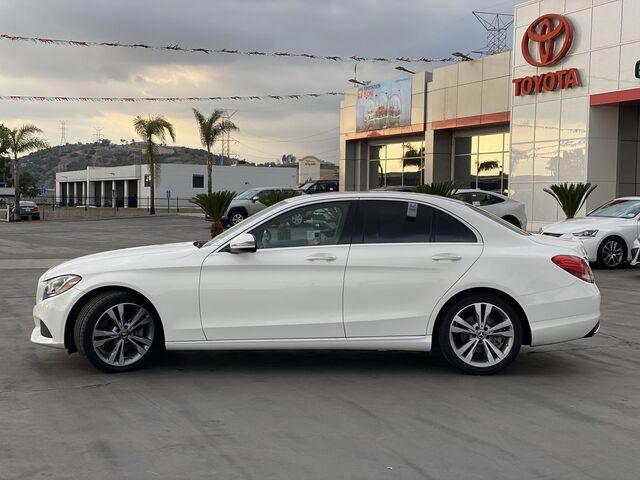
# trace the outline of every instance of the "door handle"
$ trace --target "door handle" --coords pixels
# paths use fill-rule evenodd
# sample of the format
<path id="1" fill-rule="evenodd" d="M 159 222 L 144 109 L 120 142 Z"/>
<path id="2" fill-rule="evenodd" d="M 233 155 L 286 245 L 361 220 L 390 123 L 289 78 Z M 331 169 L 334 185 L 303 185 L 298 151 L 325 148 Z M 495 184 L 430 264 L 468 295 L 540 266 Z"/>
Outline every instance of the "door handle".
<path id="1" fill-rule="evenodd" d="M 308 261 L 324 261 L 331 262 L 336 260 L 338 258 L 334 255 L 325 253 L 317 253 L 319 254 L 315 254 L 307 256 L 306 259 Z"/>
<path id="2" fill-rule="evenodd" d="M 437 261 L 457 261 L 461 260 L 462 257 L 460 255 L 448 253 L 441 253 L 443 254 L 438 254 L 431 256 L 432 260 Z"/>

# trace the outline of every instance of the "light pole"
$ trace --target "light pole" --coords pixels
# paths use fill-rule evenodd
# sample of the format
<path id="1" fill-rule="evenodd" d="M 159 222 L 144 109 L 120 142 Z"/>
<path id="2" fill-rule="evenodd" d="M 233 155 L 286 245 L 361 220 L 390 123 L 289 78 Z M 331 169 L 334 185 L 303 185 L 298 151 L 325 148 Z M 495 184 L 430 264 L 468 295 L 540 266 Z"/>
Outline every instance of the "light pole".
<path id="1" fill-rule="evenodd" d="M 416 72 L 410 70 L 402 66 L 396 66 L 395 68 L 396 70 L 408 73 L 412 75 L 416 73 Z"/>

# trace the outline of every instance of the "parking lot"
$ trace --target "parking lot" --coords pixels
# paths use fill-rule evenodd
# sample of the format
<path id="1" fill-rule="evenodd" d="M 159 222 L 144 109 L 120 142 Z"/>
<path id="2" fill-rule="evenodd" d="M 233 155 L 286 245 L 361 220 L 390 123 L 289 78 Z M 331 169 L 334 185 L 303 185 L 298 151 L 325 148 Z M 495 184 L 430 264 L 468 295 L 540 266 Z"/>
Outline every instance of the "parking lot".
<path id="1" fill-rule="evenodd" d="M 35 346 L 29 343 L 36 279 L 50 266 L 62 260 L 99 251 L 155 243 L 207 239 L 209 224 L 189 216 L 88 221 L 0 224 L 0 479 L 35 478 L 118 478 L 309 479 L 637 479 L 640 462 L 640 269 L 594 272 L 603 296 L 602 329 L 596 337 L 542 348 L 524 348 L 517 362 L 503 374 L 490 377 L 465 376 L 450 369 L 441 357 L 409 352 L 172 352 L 145 370 L 113 375 L 101 374 L 79 356 Z"/>

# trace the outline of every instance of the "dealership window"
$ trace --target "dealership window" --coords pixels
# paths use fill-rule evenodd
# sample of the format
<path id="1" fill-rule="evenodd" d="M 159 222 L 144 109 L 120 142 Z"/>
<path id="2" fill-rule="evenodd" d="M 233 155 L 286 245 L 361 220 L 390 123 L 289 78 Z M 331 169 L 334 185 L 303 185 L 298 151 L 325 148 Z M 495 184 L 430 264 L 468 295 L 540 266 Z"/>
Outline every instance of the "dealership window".
<path id="1" fill-rule="evenodd" d="M 424 164 L 424 141 L 413 141 L 409 142 L 403 142 L 380 144 L 369 144 L 369 189 L 380 188 L 390 186 L 416 186 L 422 183 Z"/>
<path id="2" fill-rule="evenodd" d="M 510 140 L 508 132 L 465 136 L 456 137 L 454 143 L 454 181 L 464 188 L 474 188 L 501 193 L 507 193 L 508 187 L 509 165 L 509 144 Z"/>
<path id="3" fill-rule="evenodd" d="M 204 188 L 204 175 L 198 175 L 194 174 L 192 178 L 192 188 Z"/>

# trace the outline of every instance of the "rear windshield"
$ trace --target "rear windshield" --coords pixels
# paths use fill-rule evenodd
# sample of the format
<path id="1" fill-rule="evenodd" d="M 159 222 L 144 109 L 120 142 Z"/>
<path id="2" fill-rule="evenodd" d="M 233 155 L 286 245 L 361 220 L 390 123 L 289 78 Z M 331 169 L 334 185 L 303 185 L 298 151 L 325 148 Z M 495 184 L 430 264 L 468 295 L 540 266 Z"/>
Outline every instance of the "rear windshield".
<path id="1" fill-rule="evenodd" d="M 509 229 L 516 233 L 526 236 L 530 236 L 530 233 L 520 228 L 485 210 L 477 207 L 473 205 L 465 203 L 464 205 L 469 208 L 480 214 Z"/>

